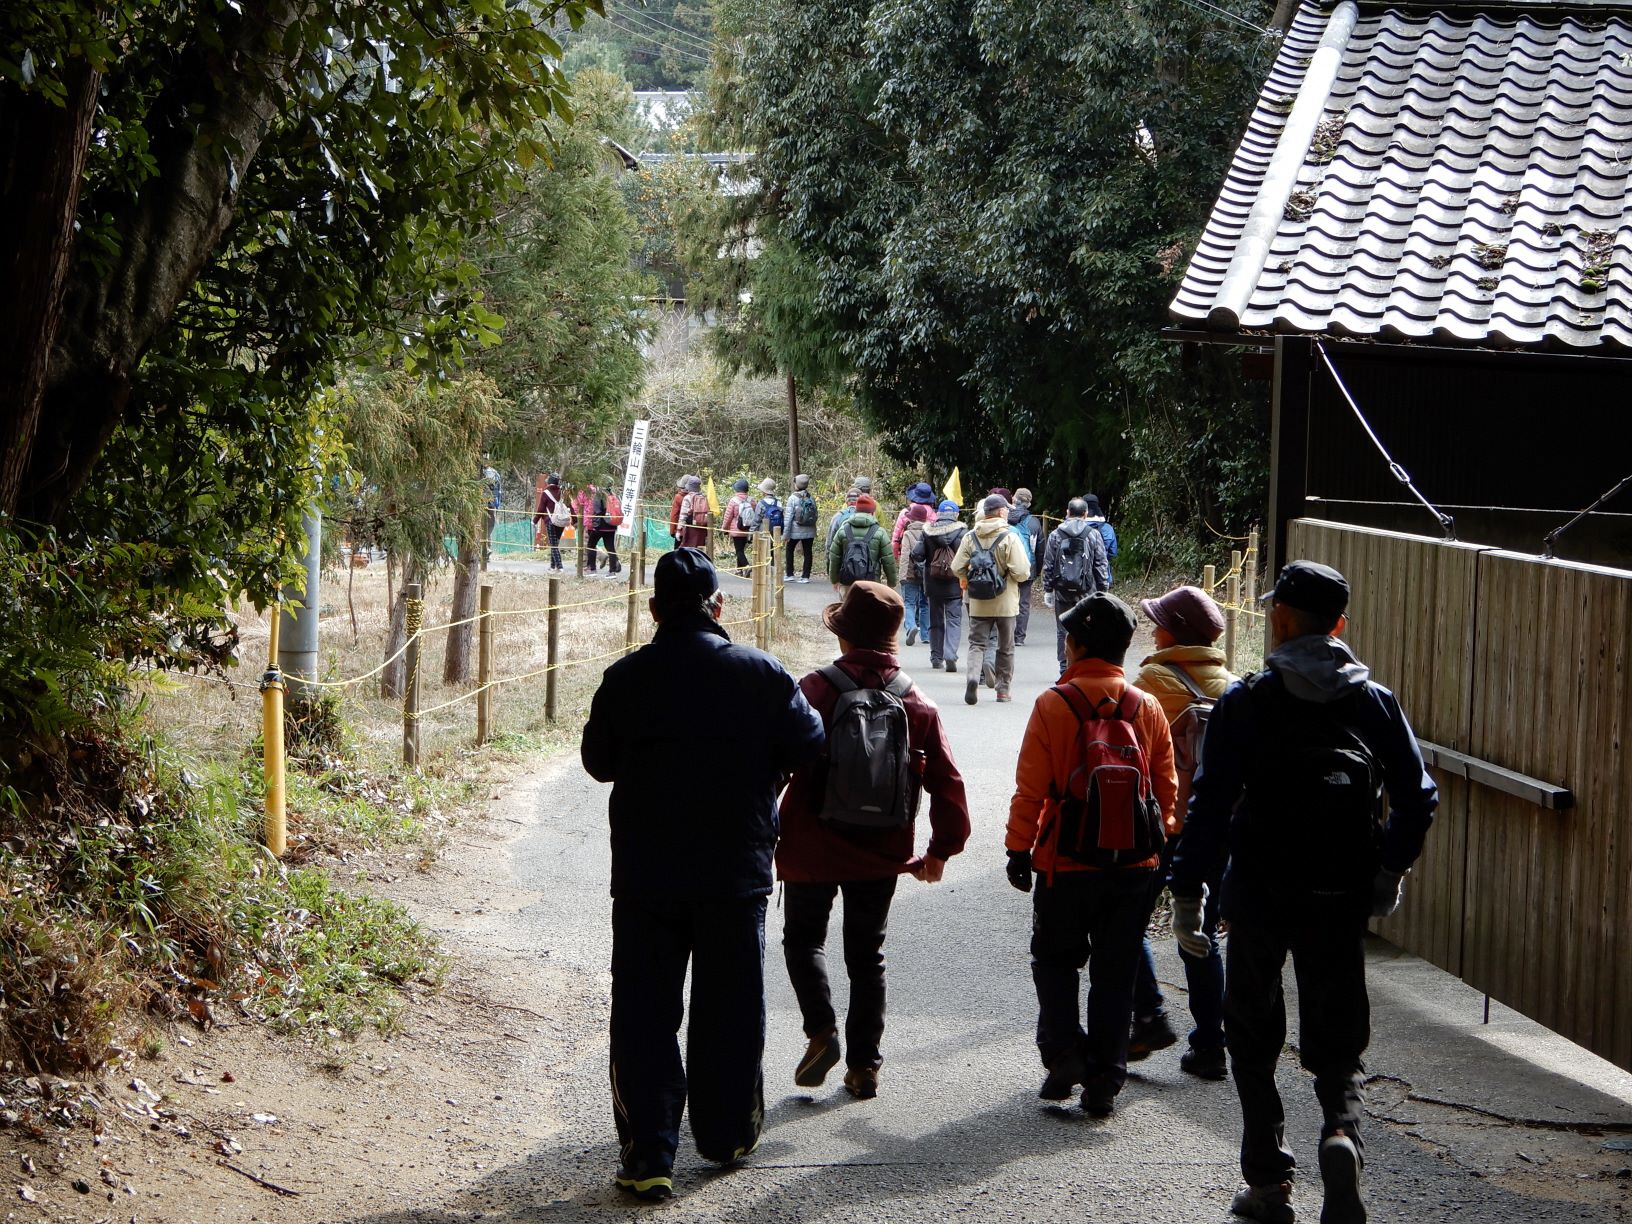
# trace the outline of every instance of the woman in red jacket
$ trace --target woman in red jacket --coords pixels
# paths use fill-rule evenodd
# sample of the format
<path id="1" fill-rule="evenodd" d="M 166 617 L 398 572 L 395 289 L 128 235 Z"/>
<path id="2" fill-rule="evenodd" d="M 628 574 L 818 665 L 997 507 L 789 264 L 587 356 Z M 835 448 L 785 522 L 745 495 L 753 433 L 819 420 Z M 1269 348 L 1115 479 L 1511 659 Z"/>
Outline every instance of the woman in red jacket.
<path id="1" fill-rule="evenodd" d="M 889 909 L 899 875 L 909 873 L 926 884 L 940 881 L 946 859 L 962 851 L 971 830 L 964 787 L 936 707 L 900 670 L 894 650 L 905 607 L 898 593 L 879 583 L 863 581 L 851 585 L 842 603 L 829 606 L 823 620 L 838 637 L 842 653 L 834 667 L 807 674 L 799 685 L 829 732 L 829 751 L 816 763 L 794 773 L 781 803 L 781 838 L 776 853 L 777 874 L 785 883 L 784 955 L 810 1044 L 794 1075 L 799 1087 L 818 1087 L 842 1056 L 846 1062 L 845 1088 L 857 1099 L 877 1095 L 885 1005 L 884 941 Z M 844 818 L 828 778 L 844 735 L 835 733 L 834 716 L 842 701 L 858 690 L 883 690 L 867 694 L 869 702 L 887 697 L 905 708 L 907 758 L 917 774 L 906 809 L 895 824 L 861 825 Z M 844 900 L 843 950 L 851 987 L 842 1048 L 829 989 L 824 946 L 832 903 L 841 892 Z M 926 855 L 915 855 L 914 812 L 919 791 L 928 792 L 931 831 Z"/>

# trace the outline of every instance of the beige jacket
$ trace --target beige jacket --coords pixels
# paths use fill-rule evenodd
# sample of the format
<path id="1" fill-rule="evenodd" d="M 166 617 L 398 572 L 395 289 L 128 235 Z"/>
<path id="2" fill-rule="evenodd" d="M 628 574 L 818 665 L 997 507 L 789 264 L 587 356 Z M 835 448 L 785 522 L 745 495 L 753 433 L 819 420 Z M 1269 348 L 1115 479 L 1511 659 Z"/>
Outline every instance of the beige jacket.
<path id="1" fill-rule="evenodd" d="M 965 534 L 952 563 L 953 570 L 960 578 L 967 579 L 970 558 L 978 542 L 981 547 L 992 549 L 998 565 L 1006 579 L 1003 591 L 996 599 L 969 599 L 971 616 L 993 618 L 1016 617 L 1019 610 L 1019 584 L 1028 580 L 1031 573 L 1022 542 L 1010 527 L 1005 517 L 979 519 L 971 531 Z"/>

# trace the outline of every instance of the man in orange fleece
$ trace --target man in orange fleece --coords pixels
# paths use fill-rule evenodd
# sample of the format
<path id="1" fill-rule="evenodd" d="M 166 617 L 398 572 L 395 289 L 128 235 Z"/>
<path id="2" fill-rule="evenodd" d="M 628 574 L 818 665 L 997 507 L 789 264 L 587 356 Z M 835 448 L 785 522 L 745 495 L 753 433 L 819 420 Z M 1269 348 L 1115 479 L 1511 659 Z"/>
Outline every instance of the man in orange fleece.
<path id="1" fill-rule="evenodd" d="M 1136 625 L 1131 608 L 1103 592 L 1082 600 L 1059 619 L 1067 634 L 1067 668 L 1058 685 L 1038 697 L 1021 745 L 1006 837 L 1009 882 L 1022 891 L 1035 891 L 1031 954 L 1039 1008 L 1037 1044 L 1048 1073 L 1039 1094 L 1045 1100 L 1064 1100 L 1082 1083 L 1082 1108 L 1094 1117 L 1108 1116 L 1125 1081 L 1133 988 L 1165 826 L 1172 820 L 1177 787 L 1169 723 L 1156 699 L 1127 684 L 1122 665 Z M 1089 967 L 1086 1032 L 1081 1021 L 1080 973 Z"/>

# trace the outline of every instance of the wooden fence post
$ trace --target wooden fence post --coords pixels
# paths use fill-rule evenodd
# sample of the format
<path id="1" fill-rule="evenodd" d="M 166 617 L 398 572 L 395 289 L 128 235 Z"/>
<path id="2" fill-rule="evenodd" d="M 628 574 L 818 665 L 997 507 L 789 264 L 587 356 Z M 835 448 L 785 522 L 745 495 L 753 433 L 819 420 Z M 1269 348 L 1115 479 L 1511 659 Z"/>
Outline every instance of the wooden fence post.
<path id="1" fill-rule="evenodd" d="M 1255 528 L 1249 532 L 1248 550 L 1246 555 L 1242 597 L 1244 606 L 1254 607 L 1258 592 L 1259 562 L 1259 531 Z"/>
<path id="2" fill-rule="evenodd" d="M 405 767 L 416 768 L 420 758 L 420 730 L 418 720 L 420 700 L 420 670 L 421 648 L 420 634 L 423 620 L 422 586 L 418 583 L 406 584 L 404 596 L 406 632 L 403 732 L 403 763 Z"/>
<path id="3" fill-rule="evenodd" d="M 587 533 L 586 527 L 587 515 L 575 527 L 575 559 L 576 577 L 582 579 L 585 574 L 586 555 L 585 544 Z"/>
<path id="4" fill-rule="evenodd" d="M 1203 567 L 1202 588 L 1209 596 L 1215 598 L 1214 593 L 1216 582 L 1216 570 L 1214 565 L 1208 564 Z"/>
<path id="5" fill-rule="evenodd" d="M 770 539 L 768 533 L 756 533 L 755 565 L 759 586 L 757 618 L 754 625 L 756 646 L 762 650 L 769 650 L 769 617 L 772 599 L 770 572 Z"/>
<path id="6" fill-rule="evenodd" d="M 1225 611 L 1225 641 L 1226 665 L 1233 673 L 1235 669 L 1239 610 L 1240 605 L 1242 556 L 1239 550 L 1233 550 L 1231 556 L 1231 569 L 1227 579 L 1227 601 Z"/>
<path id="7" fill-rule="evenodd" d="M 547 639 L 547 667 L 545 678 L 546 721 L 552 723 L 557 719 L 557 671 L 560 613 L 559 602 L 560 578 L 551 577 L 548 584 Z"/>
<path id="8" fill-rule="evenodd" d="M 639 625 L 639 566 L 636 556 L 631 556 L 627 569 L 628 575 L 628 586 L 625 633 L 625 654 L 632 653 L 638 645 Z"/>
<path id="9" fill-rule="evenodd" d="M 786 532 L 779 526 L 771 535 L 771 567 L 776 585 L 776 616 L 778 620 L 787 615 L 787 606 L 786 591 L 788 580 L 786 572 L 786 564 L 782 559 L 787 553 L 787 544 L 783 537 Z"/>
<path id="10" fill-rule="evenodd" d="M 491 614 L 493 587 L 489 582 L 480 587 L 478 621 L 478 691 L 476 705 L 477 728 L 476 733 L 476 746 L 485 745 L 492 732 L 492 704 L 493 692 L 489 686 L 492 678 L 493 644 L 493 632 Z"/>

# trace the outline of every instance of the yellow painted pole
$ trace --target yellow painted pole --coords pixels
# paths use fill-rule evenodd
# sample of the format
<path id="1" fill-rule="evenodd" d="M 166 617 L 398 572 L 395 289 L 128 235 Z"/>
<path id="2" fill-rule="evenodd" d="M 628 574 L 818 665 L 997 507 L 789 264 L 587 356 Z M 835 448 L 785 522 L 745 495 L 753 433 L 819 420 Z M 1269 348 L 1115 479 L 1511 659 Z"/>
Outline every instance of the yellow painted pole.
<path id="1" fill-rule="evenodd" d="M 268 665 L 260 686 L 263 699 L 263 767 L 265 786 L 264 841 L 273 855 L 280 858 L 285 852 L 287 836 L 284 734 L 284 682 L 278 663 L 280 607 L 274 606 L 271 617 Z"/>

